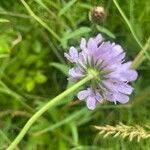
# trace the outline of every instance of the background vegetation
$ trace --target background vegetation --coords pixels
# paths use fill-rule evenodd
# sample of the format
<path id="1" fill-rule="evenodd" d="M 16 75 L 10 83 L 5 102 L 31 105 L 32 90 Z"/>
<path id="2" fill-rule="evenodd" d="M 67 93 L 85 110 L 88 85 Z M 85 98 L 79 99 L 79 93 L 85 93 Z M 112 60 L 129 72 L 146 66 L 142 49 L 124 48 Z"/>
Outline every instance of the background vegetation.
<path id="1" fill-rule="evenodd" d="M 133 60 L 141 49 L 131 33 L 129 28 L 117 9 L 112 0 L 54 0 L 20 0 L 0 0 L 0 150 L 5 149 L 17 135 L 27 120 L 31 117 L 34 112 L 40 108 L 51 98 L 60 93 L 72 84 L 67 82 L 67 72 L 69 64 L 65 61 L 64 54 L 71 45 L 78 46 L 81 37 L 87 37 L 93 36 L 100 32 L 108 40 L 114 41 L 122 45 L 126 52 L 129 60 Z M 139 125 L 145 127 L 150 125 L 149 115 L 150 107 L 150 62 L 148 58 L 146 61 L 138 68 L 139 78 L 134 84 L 135 89 L 133 94 L 130 98 L 130 102 L 125 105 L 116 105 L 109 103 L 101 105 L 94 111 L 89 111 L 86 107 L 84 102 L 79 102 L 76 97 L 75 93 L 66 98 L 64 103 L 59 104 L 56 108 L 51 109 L 33 125 L 31 129 L 20 144 L 17 149 L 26 150 L 66 150 L 70 149 L 75 150 L 121 150 L 146 150 L 150 149 L 150 139 L 143 139 L 138 142 L 135 138 L 131 143 L 128 138 L 124 139 L 120 137 L 114 138 L 111 136 L 104 139 L 102 135 L 98 135 L 98 131 L 92 125 L 103 126 L 108 124 L 114 126 L 122 121 L 125 125 Z M 125 1 L 118 0 L 119 4 L 129 20 L 140 42 L 144 45 L 150 34 L 150 1 L 144 0 L 123 0 Z M 107 10 L 107 16 L 106 20 L 95 28 L 93 24 L 89 19 L 89 14 L 91 7 L 102 5 Z"/>

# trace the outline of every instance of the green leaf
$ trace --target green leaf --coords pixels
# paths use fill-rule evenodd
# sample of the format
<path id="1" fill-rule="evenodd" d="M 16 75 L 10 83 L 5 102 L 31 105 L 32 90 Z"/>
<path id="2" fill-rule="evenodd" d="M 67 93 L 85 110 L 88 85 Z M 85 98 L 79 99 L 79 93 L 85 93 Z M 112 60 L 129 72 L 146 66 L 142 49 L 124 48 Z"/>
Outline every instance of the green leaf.
<path id="1" fill-rule="evenodd" d="M 64 13 L 68 11 L 68 9 L 78 0 L 71 0 L 66 4 L 65 5 L 59 12 L 58 15 L 61 16 L 64 14 L 66 14 Z"/>
<path id="2" fill-rule="evenodd" d="M 32 80 L 28 80 L 28 82 L 26 84 L 26 89 L 29 93 L 30 92 L 34 89 L 35 85 L 35 84 Z"/>
<path id="3" fill-rule="evenodd" d="M 46 76 L 39 72 L 38 72 L 36 76 L 35 77 L 35 82 L 41 84 L 46 82 L 47 81 L 47 77 Z"/>
<path id="4" fill-rule="evenodd" d="M 67 76 L 68 75 L 68 71 L 69 69 L 66 65 L 59 63 L 52 62 L 54 63 L 50 63 L 49 65 L 54 67 L 60 71 L 65 75 Z"/>
<path id="5" fill-rule="evenodd" d="M 10 56 L 7 54 L 0 54 L 0 58 L 8 58 Z"/>
<path id="6" fill-rule="evenodd" d="M 0 23 L 4 23 L 11 22 L 9 20 L 2 18 L 0 18 Z"/>
<path id="7" fill-rule="evenodd" d="M 69 39 L 72 39 L 76 37 L 84 34 L 87 33 L 91 32 L 92 29 L 88 27 L 81 27 L 77 29 L 78 30 L 66 32 L 62 38 L 61 39 L 61 43 L 63 47 L 63 48 L 67 48 L 67 44 Z"/>
<path id="8" fill-rule="evenodd" d="M 115 39 L 116 37 L 113 33 L 106 28 L 102 26 L 98 25 L 96 27 L 98 31 L 103 33 L 107 35 L 111 38 Z"/>

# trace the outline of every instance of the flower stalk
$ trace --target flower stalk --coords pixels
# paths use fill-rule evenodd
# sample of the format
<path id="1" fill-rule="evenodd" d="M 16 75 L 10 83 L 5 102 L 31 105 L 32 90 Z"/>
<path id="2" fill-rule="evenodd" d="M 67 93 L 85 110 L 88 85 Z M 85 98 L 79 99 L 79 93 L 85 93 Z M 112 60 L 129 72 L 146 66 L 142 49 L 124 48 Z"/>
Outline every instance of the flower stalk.
<path id="1" fill-rule="evenodd" d="M 149 37 L 146 43 L 143 48 L 139 53 L 134 60 L 132 64 L 132 68 L 136 69 L 136 67 L 137 69 L 139 65 L 140 67 L 140 64 L 144 61 L 146 57 L 145 53 L 149 50 L 150 46 L 150 37 Z M 149 57 L 149 59 L 150 59 L 150 58 Z"/>
<path id="2" fill-rule="evenodd" d="M 23 138 L 30 128 L 35 121 L 44 113 L 49 109 L 52 107 L 56 106 L 60 100 L 67 96 L 71 93 L 73 92 L 86 83 L 92 79 L 95 78 L 95 74 L 88 74 L 87 76 L 80 81 L 78 82 L 70 88 L 66 90 L 51 100 L 44 106 L 33 115 L 27 122 L 18 135 L 7 149 L 8 150 L 13 150 L 15 147 L 16 149 L 16 147 Z"/>

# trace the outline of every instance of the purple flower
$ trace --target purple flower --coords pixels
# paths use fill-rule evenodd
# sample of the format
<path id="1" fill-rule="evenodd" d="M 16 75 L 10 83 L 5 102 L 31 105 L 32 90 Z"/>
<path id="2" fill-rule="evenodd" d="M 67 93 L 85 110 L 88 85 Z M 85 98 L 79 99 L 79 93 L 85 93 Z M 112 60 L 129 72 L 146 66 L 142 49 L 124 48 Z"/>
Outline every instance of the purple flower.
<path id="1" fill-rule="evenodd" d="M 94 38 L 90 38 L 87 43 L 83 37 L 81 40 L 80 46 L 81 50 L 79 53 L 76 48 L 72 47 L 70 48 L 69 53 L 65 53 L 65 57 L 72 63 L 74 64 L 74 67 L 69 70 L 69 80 L 74 82 L 79 80 L 86 76 L 91 70 L 92 70 L 98 73 L 98 77 L 90 82 L 89 88 L 85 90 L 79 92 L 77 96 L 80 100 L 85 100 L 88 108 L 92 110 L 95 109 L 97 102 L 101 103 L 105 100 L 107 100 L 116 103 L 118 102 L 123 103 L 127 103 L 129 100 L 129 95 L 132 93 L 133 89 L 128 83 L 132 81 L 136 80 L 138 75 L 136 71 L 131 68 L 131 66 L 132 62 L 125 62 L 125 53 L 120 45 L 115 44 L 108 41 L 109 42 L 104 42 L 102 37 L 100 33 Z"/>

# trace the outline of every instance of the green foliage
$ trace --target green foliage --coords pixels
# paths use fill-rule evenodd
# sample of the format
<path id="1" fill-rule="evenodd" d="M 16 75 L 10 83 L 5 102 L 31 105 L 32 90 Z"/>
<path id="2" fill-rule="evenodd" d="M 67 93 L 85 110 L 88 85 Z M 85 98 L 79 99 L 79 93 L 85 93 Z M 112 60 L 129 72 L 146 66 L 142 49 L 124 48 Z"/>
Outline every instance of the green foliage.
<path id="1" fill-rule="evenodd" d="M 81 36 L 86 38 L 95 35 L 100 31 L 105 38 L 120 44 L 125 50 L 130 61 L 133 60 L 141 49 L 133 36 L 133 32 L 143 46 L 150 35 L 150 27 L 149 23 L 150 9 L 150 1 L 145 0 L 141 1 L 136 0 L 124 1 L 118 0 L 119 4 L 130 24 L 128 25 L 120 13 L 114 3 L 110 0 L 106 1 L 102 0 L 87 0 L 83 1 L 79 0 L 55 0 L 26 0 L 16 1 L 11 0 L 7 1 L 0 1 L 0 130 L 0 150 L 6 148 L 16 136 L 27 120 L 35 111 L 43 106 L 50 99 L 72 85 L 67 79 L 68 65 L 64 57 L 64 52 L 68 51 L 70 46 L 74 46 L 79 45 Z M 66 150 L 70 149 L 75 150 L 97 150 L 101 149 L 120 150 L 118 149 L 130 150 L 134 149 L 149 150 L 150 144 L 150 139 L 144 139 L 137 143 L 136 139 L 130 142 L 121 138 L 114 139 L 110 137 L 105 139 L 101 136 L 96 137 L 98 132 L 91 126 L 95 125 L 100 126 L 110 125 L 114 126 L 122 121 L 125 125 L 135 125 L 137 124 L 142 126 L 149 125 L 150 91 L 150 78 L 149 59 L 145 59 L 147 60 L 138 68 L 139 78 L 134 84 L 135 89 L 133 94 L 130 98 L 130 102 L 125 105 L 116 105 L 108 103 L 100 105 L 95 111 L 89 111 L 85 106 L 85 102 L 78 102 L 74 93 L 65 98 L 65 101 L 49 111 L 35 123 L 29 132 L 17 148 L 23 150 L 34 150 L 38 149 L 43 150 Z M 107 12 L 107 19 L 101 24 L 93 25 L 89 20 L 88 15 L 91 7 L 97 5 L 103 5 Z M 132 27 L 132 34 L 129 26 Z M 150 50 L 147 55 L 150 55 Z"/>

